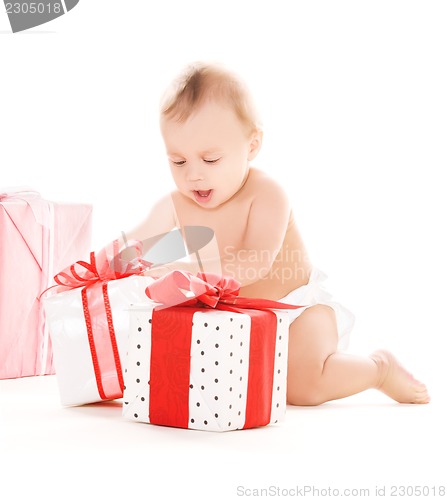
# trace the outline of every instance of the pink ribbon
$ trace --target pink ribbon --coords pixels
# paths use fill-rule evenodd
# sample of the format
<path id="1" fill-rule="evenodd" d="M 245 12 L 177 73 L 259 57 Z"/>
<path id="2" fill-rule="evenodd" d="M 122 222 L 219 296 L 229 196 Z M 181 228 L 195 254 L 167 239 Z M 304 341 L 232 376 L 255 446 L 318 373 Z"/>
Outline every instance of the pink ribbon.
<path id="1" fill-rule="evenodd" d="M 220 304 L 244 308 L 263 309 L 296 309 L 304 306 L 291 305 L 268 299 L 239 297 L 240 283 L 235 279 L 211 273 L 199 273 L 195 276 L 188 272 L 174 270 L 155 281 L 146 288 L 146 296 L 165 307 L 169 307 L 177 305 L 188 306 L 200 305 L 213 308 L 218 308 Z"/>
<path id="2" fill-rule="evenodd" d="M 49 229 L 50 225 L 48 206 L 50 202 L 43 200 L 38 192 L 27 188 L 15 188 L 17 189 L 12 189 L 5 192 L 0 192 L 0 203 L 7 202 L 20 201 L 26 203 L 32 211 L 37 223 Z"/>

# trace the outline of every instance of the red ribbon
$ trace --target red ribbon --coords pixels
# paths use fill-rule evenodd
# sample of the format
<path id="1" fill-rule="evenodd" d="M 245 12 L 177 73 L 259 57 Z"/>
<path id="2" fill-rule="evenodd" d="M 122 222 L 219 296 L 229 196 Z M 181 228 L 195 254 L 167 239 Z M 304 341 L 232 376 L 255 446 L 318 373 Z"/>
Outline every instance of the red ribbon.
<path id="1" fill-rule="evenodd" d="M 111 244 L 102 249 L 96 257 L 94 252 L 90 252 L 90 262 L 78 261 L 56 275 L 54 279 L 58 285 L 72 289 L 77 288 L 82 286 L 89 287 L 99 282 L 106 282 L 131 276 L 141 274 L 151 266 L 152 264 L 141 259 L 142 249 L 141 242 L 133 241 L 127 245 L 126 249 L 135 250 L 136 256 L 130 260 L 123 259 L 122 255 L 124 250 L 119 249 L 118 241 L 114 240 Z"/>
<path id="2" fill-rule="evenodd" d="M 131 260 L 124 260 L 119 249 L 117 240 L 100 251 L 97 256 L 91 251 L 90 262 L 78 261 L 56 275 L 54 279 L 59 287 L 71 289 L 83 287 L 81 293 L 84 316 L 94 371 L 99 394 L 102 400 L 121 398 L 123 394 L 124 384 L 121 363 L 116 338 L 108 293 L 108 281 L 121 279 L 135 275 L 140 275 L 152 265 L 141 259 L 141 242 L 133 242 L 127 247 L 136 252 L 136 256 Z"/>
<path id="3" fill-rule="evenodd" d="M 195 312 L 194 307 L 176 307 L 174 311 L 170 309 L 153 310 L 152 319 L 151 356 L 150 369 L 149 414 L 149 421 L 154 424 L 184 428 L 188 428 L 189 418 L 189 402 L 190 358 L 192 330 L 192 318 Z"/>
<path id="4" fill-rule="evenodd" d="M 155 424 L 189 428 L 189 401 L 190 357 L 193 316 L 198 307 L 211 308 L 250 315 L 251 319 L 247 399 L 244 428 L 267 425 L 270 421 L 275 357 L 277 319 L 275 314 L 269 309 L 295 309 L 304 306 L 297 306 L 266 299 L 255 299 L 238 297 L 240 285 L 236 280 L 211 274 L 200 274 L 196 276 L 180 271 L 173 271 L 148 286 L 145 292 L 149 297 L 163 306 L 154 308 L 152 319 L 151 355 L 149 417 L 150 422 Z M 175 310 L 168 307 L 176 305 Z"/>

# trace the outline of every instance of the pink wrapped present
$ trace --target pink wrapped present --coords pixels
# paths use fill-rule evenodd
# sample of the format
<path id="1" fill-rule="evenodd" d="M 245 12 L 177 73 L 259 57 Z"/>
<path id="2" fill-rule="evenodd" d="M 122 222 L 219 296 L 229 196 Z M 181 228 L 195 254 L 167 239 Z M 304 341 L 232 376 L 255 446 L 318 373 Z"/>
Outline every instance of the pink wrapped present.
<path id="1" fill-rule="evenodd" d="M 44 311 L 39 297 L 43 291 L 53 284 L 53 276 L 60 270 L 74 261 L 87 255 L 90 247 L 92 206 L 84 204 L 56 203 L 44 200 L 37 192 L 30 190 L 21 190 L 4 192 L 0 191 L 0 379 L 49 374 L 54 373 L 50 340 L 45 323 Z"/>

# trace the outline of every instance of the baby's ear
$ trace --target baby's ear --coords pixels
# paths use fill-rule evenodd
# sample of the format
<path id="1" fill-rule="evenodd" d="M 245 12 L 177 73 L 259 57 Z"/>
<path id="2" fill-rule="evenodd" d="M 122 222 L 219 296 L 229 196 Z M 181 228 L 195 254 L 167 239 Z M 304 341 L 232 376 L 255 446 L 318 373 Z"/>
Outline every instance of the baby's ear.
<path id="1" fill-rule="evenodd" d="M 252 134 L 250 140 L 250 145 L 248 159 L 250 161 L 254 159 L 256 157 L 260 150 L 262 145 L 263 135 L 263 131 L 259 129 L 256 129 Z"/>

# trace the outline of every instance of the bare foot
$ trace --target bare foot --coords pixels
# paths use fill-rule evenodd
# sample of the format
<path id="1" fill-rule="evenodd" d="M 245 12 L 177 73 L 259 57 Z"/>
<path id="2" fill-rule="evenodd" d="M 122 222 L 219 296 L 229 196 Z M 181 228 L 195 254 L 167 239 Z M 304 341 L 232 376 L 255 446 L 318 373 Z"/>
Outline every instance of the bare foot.
<path id="1" fill-rule="evenodd" d="M 424 404 L 429 402 L 430 400 L 426 386 L 414 378 L 398 361 L 393 354 L 385 350 L 379 350 L 372 353 L 370 357 L 377 365 L 379 369 L 379 380 L 377 388 L 393 399 L 401 403 L 413 403 Z"/>

